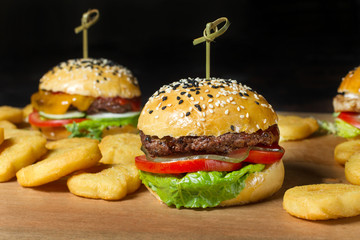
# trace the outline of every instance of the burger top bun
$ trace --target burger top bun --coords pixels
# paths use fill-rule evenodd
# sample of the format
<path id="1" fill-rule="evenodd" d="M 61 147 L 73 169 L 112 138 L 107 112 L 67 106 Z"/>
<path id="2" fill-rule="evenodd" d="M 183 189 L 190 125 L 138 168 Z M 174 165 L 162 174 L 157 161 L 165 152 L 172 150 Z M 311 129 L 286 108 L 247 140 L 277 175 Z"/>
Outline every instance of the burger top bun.
<path id="1" fill-rule="evenodd" d="M 141 95 L 137 80 L 128 69 L 109 60 L 101 58 L 102 59 L 73 59 L 59 64 L 43 76 L 40 80 L 39 89 L 54 92 L 62 92 L 70 94 L 76 94 L 94 97 L 112 97 L 133 98 Z"/>
<path id="2" fill-rule="evenodd" d="M 213 78 L 209 80 L 197 78 L 196 79 L 188 78 L 164 86 L 154 93 L 144 107 L 139 117 L 138 128 L 146 135 L 157 136 L 161 138 L 165 136 L 175 137 L 186 136 L 218 136 L 229 132 L 234 133 L 246 132 L 250 134 L 260 130 L 264 130 L 277 123 L 277 116 L 269 103 L 260 95 L 253 91 L 248 87 L 241 84 L 234 80 L 217 79 Z"/>
<path id="3" fill-rule="evenodd" d="M 360 67 L 358 67 L 348 73 L 342 80 L 342 81 L 338 89 L 339 94 L 340 93 L 344 92 L 345 93 L 349 93 L 360 94 Z"/>

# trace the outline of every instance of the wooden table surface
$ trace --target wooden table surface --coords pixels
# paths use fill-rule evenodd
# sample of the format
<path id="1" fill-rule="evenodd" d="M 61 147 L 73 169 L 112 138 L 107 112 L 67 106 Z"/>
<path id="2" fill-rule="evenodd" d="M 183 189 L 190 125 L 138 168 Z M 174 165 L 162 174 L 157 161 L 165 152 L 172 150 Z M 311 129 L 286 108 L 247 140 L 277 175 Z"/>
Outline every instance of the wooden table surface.
<path id="1" fill-rule="evenodd" d="M 113 201 L 94 200 L 77 197 L 68 192 L 64 179 L 41 187 L 33 188 L 22 188 L 15 180 L 0 184 L 0 239 L 142 239 L 280 239 L 360 239 L 360 216 L 356 217 L 325 221 L 309 221 L 298 219 L 289 215 L 282 207 L 282 198 L 285 191 L 294 186 L 307 184 L 345 182 L 344 168 L 333 161 L 333 148 L 344 139 L 332 136 L 317 136 L 302 141 L 286 142 L 281 145 L 287 150 L 284 157 L 285 173 L 285 179 L 284 184 L 280 191 L 271 198 L 259 203 L 242 206 L 201 210 L 171 208 L 159 203 L 143 186 L 135 193 L 120 201 Z M 316 114 L 317 118 L 330 118 L 330 114 Z"/>

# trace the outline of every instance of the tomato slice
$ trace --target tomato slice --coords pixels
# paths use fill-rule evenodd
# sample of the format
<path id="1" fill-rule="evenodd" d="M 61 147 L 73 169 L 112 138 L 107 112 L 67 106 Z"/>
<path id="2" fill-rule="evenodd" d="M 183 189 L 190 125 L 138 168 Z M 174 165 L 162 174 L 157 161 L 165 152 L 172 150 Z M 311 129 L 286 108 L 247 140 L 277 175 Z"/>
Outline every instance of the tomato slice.
<path id="1" fill-rule="evenodd" d="M 360 115 L 359 113 L 351 112 L 341 112 L 338 117 L 340 119 L 354 126 L 355 127 L 360 129 Z"/>
<path id="2" fill-rule="evenodd" d="M 175 161 L 161 162 L 156 162 L 148 160 L 145 155 L 139 156 L 135 158 L 135 163 L 138 169 L 143 171 L 155 173 L 170 174 L 201 171 L 233 171 L 237 170 L 241 168 L 243 162 L 254 163 L 269 164 L 275 163 L 281 159 L 284 154 L 284 149 L 278 145 L 273 147 L 265 147 L 267 148 L 256 147 L 250 151 L 248 157 L 242 162 L 238 163 L 233 163 L 224 161 L 208 159 L 195 159 Z M 229 157 L 237 155 L 243 149 L 239 149 L 229 154 Z"/>
<path id="3" fill-rule="evenodd" d="M 138 169 L 143 171 L 155 173 L 170 174 L 190 172 L 203 171 L 234 171 L 239 169 L 242 167 L 242 163 L 233 163 L 216 160 L 202 159 L 186 160 L 182 161 L 170 162 L 154 162 L 147 160 L 146 156 L 142 155 L 135 158 L 135 163 Z"/>
<path id="4" fill-rule="evenodd" d="M 263 147 L 265 148 L 257 147 L 253 148 L 255 149 L 250 150 L 248 157 L 243 161 L 245 162 L 254 163 L 267 164 L 271 164 L 276 162 L 280 160 L 284 154 L 284 152 L 285 152 L 283 148 L 279 146 L 274 146 L 276 147 Z M 239 150 L 233 152 L 228 156 L 231 157 L 232 155 L 236 155 Z"/>
<path id="5" fill-rule="evenodd" d="M 119 97 L 115 97 L 114 100 L 115 101 L 119 103 L 117 104 L 124 105 L 130 104 L 132 111 L 140 111 L 141 107 L 141 101 L 140 97 L 136 97 L 131 99 L 127 99 Z"/>
<path id="6" fill-rule="evenodd" d="M 77 122 L 81 122 L 88 119 L 85 118 L 71 119 L 65 119 L 57 120 L 59 119 L 54 120 L 52 119 L 42 120 L 38 112 L 32 112 L 29 116 L 29 123 L 35 126 L 40 127 L 60 127 L 70 123 Z"/>

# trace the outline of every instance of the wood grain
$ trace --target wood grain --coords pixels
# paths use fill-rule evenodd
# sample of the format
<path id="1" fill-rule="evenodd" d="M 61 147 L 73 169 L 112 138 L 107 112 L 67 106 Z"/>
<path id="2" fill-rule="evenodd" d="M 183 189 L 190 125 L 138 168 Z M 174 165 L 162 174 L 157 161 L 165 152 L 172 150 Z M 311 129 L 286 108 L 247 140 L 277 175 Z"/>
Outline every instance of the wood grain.
<path id="1" fill-rule="evenodd" d="M 343 219 L 313 222 L 295 218 L 286 213 L 282 207 L 282 198 L 284 193 L 288 188 L 299 185 L 321 183 L 346 182 L 343 167 L 335 163 L 333 156 L 333 150 L 335 145 L 345 140 L 332 136 L 317 136 L 302 141 L 286 142 L 282 144 L 286 151 L 284 162 L 286 174 L 284 185 L 280 191 L 268 200 L 251 205 L 201 210 L 181 209 L 171 208 L 161 204 L 143 187 L 137 192 L 120 201 L 113 202 L 100 200 L 94 200 L 77 197 L 68 192 L 65 179 L 36 188 L 22 188 L 15 180 L 0 184 L 0 239 L 170 239 L 309 239 L 358 239 L 360 235 L 360 216 Z M 331 118 L 327 115 L 316 115 L 320 118 Z"/>

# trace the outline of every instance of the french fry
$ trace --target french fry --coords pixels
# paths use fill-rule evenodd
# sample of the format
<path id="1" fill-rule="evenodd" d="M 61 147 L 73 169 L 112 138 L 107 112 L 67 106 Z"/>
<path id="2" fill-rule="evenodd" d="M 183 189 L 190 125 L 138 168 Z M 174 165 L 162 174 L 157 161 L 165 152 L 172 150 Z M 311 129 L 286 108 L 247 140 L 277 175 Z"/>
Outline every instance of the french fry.
<path id="1" fill-rule="evenodd" d="M 5 127 L 4 131 L 4 135 L 5 139 L 13 137 L 22 136 L 44 136 L 41 133 L 41 132 L 34 130 L 15 129 L 6 129 Z"/>
<path id="2" fill-rule="evenodd" d="M 345 164 L 347 160 L 349 160 L 352 155 L 357 152 L 360 152 L 360 140 L 351 140 L 339 144 L 335 147 L 334 154 L 334 158 L 336 162 L 343 165 Z"/>
<path id="3" fill-rule="evenodd" d="M 0 182 L 4 182 L 9 180 L 15 176 L 16 172 L 25 167 L 33 163 L 46 153 L 47 149 L 45 148 L 46 140 L 43 136 L 29 134 L 27 135 L 20 135 L 11 137 L 7 136 L 3 143 L 0 146 Z"/>
<path id="4" fill-rule="evenodd" d="M 2 128 L 0 128 L 0 146 L 1 144 L 4 140 L 4 129 Z"/>
<path id="5" fill-rule="evenodd" d="M 29 104 L 25 106 L 22 111 L 23 111 L 23 120 L 26 122 L 28 122 L 28 116 L 33 112 L 33 108 L 32 104 Z"/>
<path id="6" fill-rule="evenodd" d="M 309 220 L 320 220 L 335 219 L 345 217 L 352 217 L 360 214 L 360 186 L 358 186 L 347 184 L 319 184 L 313 185 L 298 186 L 290 189 L 285 192 L 283 200 L 283 207 L 288 213 L 296 217 Z"/>
<path id="7" fill-rule="evenodd" d="M 89 198 L 109 200 L 118 200 L 124 198 L 126 195 L 135 191 L 140 187 L 141 183 L 139 177 L 138 171 L 135 166 L 109 165 L 109 167 L 99 172 L 94 173 L 83 171 L 75 174 L 68 179 L 67 184 L 70 191 L 72 193 L 75 195 L 84 197 Z"/>
<path id="8" fill-rule="evenodd" d="M 21 123 L 23 120 L 23 113 L 22 109 L 17 108 L 8 106 L 0 106 L 0 120 L 6 120 L 16 124 L 17 123 Z"/>
<path id="9" fill-rule="evenodd" d="M 315 119 L 311 118 L 303 118 L 296 116 L 288 116 L 278 115 L 279 118 L 278 123 L 279 128 L 280 132 L 280 140 L 283 141 L 294 140 L 298 140 L 306 138 L 316 131 L 319 127 L 317 122 Z"/>
<path id="10" fill-rule="evenodd" d="M 348 181 L 353 184 L 360 185 L 360 152 L 357 152 L 352 155 L 351 156 L 345 164 L 345 176 Z"/>
<path id="11" fill-rule="evenodd" d="M 122 133 L 124 134 L 109 135 L 103 138 L 99 145 L 100 150 L 102 154 L 102 158 L 100 161 L 101 163 L 110 164 L 135 164 L 135 157 L 144 154 L 141 150 L 141 142 L 139 134 L 126 133 Z"/>
<path id="12" fill-rule="evenodd" d="M 91 167 L 97 164 L 101 157 L 101 154 L 98 147 L 98 141 L 87 138 L 73 138 L 71 139 L 64 139 L 48 143 L 46 146 L 50 151 L 42 158 L 42 160 L 34 164 L 21 169 L 16 175 L 19 184 L 25 187 L 32 187 L 42 185 L 59 179 L 75 171 Z"/>
<path id="13" fill-rule="evenodd" d="M 124 134 L 109 135 L 102 139 L 101 143 L 98 145 L 103 156 L 100 162 L 102 163 L 100 167 L 99 166 L 76 173 L 71 177 L 68 180 L 67 184 L 70 191 L 75 195 L 89 198 L 109 200 L 118 200 L 124 198 L 126 195 L 136 191 L 140 187 L 141 183 L 138 170 L 135 166 L 135 157 L 144 153 L 140 150 L 141 144 L 139 135 L 135 134 L 126 133 Z"/>
<path id="14" fill-rule="evenodd" d="M 17 128 L 16 125 L 15 125 L 12 123 L 6 120 L 0 120 L 0 127 L 6 129 L 15 129 Z"/>

